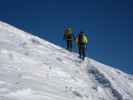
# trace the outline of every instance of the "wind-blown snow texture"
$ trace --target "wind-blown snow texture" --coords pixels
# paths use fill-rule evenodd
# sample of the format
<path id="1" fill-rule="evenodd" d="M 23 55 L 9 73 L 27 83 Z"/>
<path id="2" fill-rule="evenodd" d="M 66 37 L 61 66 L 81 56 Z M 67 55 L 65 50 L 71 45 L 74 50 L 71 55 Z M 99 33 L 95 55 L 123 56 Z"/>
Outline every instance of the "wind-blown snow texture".
<path id="1" fill-rule="evenodd" d="M 3 22 L 0 22 L 0 100 L 133 100 L 133 76 L 126 74 L 119 70 L 100 63 L 90 58 L 86 58 L 85 61 L 81 61 L 78 58 L 76 53 L 71 53 L 62 48 L 55 45 L 30 34 L 29 34 Z"/>

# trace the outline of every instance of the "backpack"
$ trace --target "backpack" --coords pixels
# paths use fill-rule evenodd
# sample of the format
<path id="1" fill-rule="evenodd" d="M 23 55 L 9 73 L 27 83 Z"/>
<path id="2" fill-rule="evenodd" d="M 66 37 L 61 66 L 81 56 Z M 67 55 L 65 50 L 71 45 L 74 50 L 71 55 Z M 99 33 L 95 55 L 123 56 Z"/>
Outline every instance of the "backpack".
<path id="1" fill-rule="evenodd" d="M 89 40 L 87 35 L 85 34 L 81 35 L 79 35 L 76 39 L 76 43 L 79 44 L 83 44 L 81 43 L 85 44 L 88 44 Z"/>
<path id="2" fill-rule="evenodd" d="M 68 40 L 72 40 L 73 38 L 73 36 L 72 31 L 73 33 L 72 28 L 69 27 L 65 29 L 64 32 L 64 38 Z"/>
<path id="3" fill-rule="evenodd" d="M 72 29 L 70 28 L 66 28 L 64 31 L 65 36 L 73 34 L 72 33 Z"/>
<path id="4" fill-rule="evenodd" d="M 89 40 L 88 41 L 88 36 L 87 35 L 83 35 L 83 42 L 84 44 L 88 44 Z"/>

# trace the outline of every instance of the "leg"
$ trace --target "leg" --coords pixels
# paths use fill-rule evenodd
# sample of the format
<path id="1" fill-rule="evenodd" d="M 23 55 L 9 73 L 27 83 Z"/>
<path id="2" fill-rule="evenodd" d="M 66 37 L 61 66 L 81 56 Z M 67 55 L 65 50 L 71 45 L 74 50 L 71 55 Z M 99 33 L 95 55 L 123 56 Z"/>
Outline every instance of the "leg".
<path id="1" fill-rule="evenodd" d="M 83 45 L 82 51 L 83 59 L 83 61 L 86 55 L 85 52 L 85 45 Z"/>
<path id="2" fill-rule="evenodd" d="M 82 45 L 78 45 L 79 51 L 79 58 L 83 57 L 82 56 L 81 51 L 82 53 L 81 49 L 82 51 L 81 46 Z"/>
<path id="3" fill-rule="evenodd" d="M 70 52 L 72 49 L 71 44 L 71 40 L 67 40 L 67 48 Z"/>
<path id="4" fill-rule="evenodd" d="M 84 61 L 85 55 L 85 45 L 82 44 L 81 47 L 81 57 Z"/>
<path id="5" fill-rule="evenodd" d="M 72 51 L 72 40 L 69 40 L 69 50 Z"/>
<path id="6" fill-rule="evenodd" d="M 67 40 L 67 48 L 69 51 L 69 40 Z"/>

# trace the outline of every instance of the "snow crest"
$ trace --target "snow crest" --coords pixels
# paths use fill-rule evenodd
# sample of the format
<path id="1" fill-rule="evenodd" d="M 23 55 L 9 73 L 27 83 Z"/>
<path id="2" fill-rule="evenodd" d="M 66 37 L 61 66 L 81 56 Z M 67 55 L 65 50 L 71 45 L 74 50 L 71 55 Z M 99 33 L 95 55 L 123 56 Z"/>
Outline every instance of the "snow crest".
<path id="1" fill-rule="evenodd" d="M 81 61 L 76 53 L 70 52 L 64 49 L 45 40 L 39 38 L 5 23 L 0 22 L 0 100 L 132 100 L 133 96 L 133 76 L 125 73 L 119 70 L 106 65 L 100 63 L 90 58 L 85 58 L 85 61 Z"/>

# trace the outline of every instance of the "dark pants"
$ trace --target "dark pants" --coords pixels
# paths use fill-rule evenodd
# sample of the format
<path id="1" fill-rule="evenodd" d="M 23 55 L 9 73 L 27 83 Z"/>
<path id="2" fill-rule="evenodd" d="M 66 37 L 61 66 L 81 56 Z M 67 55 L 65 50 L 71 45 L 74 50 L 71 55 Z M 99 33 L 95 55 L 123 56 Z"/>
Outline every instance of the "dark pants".
<path id="1" fill-rule="evenodd" d="M 78 44 L 79 52 L 79 57 L 84 60 L 85 56 L 86 56 L 85 52 L 85 48 L 86 49 L 84 44 L 80 44 L 79 46 Z"/>
<path id="2" fill-rule="evenodd" d="M 67 40 L 67 49 L 71 51 L 72 51 L 72 40 Z"/>

